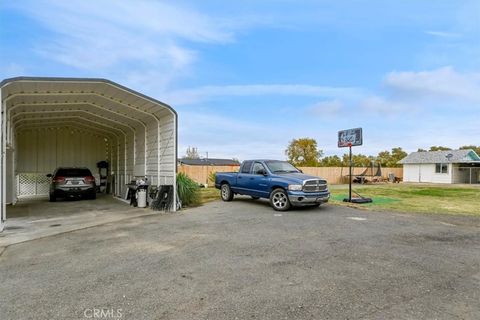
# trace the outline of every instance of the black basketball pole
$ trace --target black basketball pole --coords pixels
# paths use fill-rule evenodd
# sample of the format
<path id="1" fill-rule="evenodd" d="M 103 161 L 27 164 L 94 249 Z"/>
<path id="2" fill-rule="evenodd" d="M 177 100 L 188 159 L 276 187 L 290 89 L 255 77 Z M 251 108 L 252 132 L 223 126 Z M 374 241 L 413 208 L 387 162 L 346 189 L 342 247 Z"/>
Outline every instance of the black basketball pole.
<path id="1" fill-rule="evenodd" d="M 349 160 L 350 164 L 349 169 L 349 202 L 352 202 L 352 145 L 350 142 L 349 147 Z"/>

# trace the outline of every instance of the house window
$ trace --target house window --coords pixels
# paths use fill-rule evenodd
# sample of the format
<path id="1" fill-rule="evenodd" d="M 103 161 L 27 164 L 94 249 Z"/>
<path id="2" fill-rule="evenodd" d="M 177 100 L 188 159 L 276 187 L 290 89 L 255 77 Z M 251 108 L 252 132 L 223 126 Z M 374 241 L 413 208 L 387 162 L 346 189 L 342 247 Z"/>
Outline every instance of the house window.
<path id="1" fill-rule="evenodd" d="M 448 173 L 448 164 L 444 163 L 437 163 L 435 167 L 435 172 L 438 173 Z"/>

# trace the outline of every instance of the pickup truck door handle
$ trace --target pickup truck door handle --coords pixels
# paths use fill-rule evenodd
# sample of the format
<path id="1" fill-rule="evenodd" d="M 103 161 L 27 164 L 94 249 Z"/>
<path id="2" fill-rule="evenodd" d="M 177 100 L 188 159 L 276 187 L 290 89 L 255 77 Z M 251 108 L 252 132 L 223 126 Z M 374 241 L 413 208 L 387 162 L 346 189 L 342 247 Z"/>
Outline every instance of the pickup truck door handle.
<path id="1" fill-rule="evenodd" d="M 253 176 L 252 178 L 251 176 L 250 180 L 254 180 Z"/>
<path id="2" fill-rule="evenodd" d="M 238 176 L 238 179 L 242 179 L 242 177 L 240 176 Z"/>

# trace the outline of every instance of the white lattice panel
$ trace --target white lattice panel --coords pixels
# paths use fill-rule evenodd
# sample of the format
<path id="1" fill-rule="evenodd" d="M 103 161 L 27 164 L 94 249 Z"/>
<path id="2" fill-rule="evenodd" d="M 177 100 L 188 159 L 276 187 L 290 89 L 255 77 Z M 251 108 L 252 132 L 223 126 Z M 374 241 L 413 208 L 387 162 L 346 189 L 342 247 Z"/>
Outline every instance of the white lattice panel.
<path id="1" fill-rule="evenodd" d="M 19 173 L 17 176 L 17 195 L 20 199 L 22 197 L 41 196 L 48 195 L 49 191 L 49 180 L 44 173 Z"/>
<path id="2" fill-rule="evenodd" d="M 46 178 L 46 174 L 41 174 L 37 175 L 36 188 L 37 186 L 37 195 L 48 195 L 49 193 L 50 184 L 50 180 L 47 176 Z"/>

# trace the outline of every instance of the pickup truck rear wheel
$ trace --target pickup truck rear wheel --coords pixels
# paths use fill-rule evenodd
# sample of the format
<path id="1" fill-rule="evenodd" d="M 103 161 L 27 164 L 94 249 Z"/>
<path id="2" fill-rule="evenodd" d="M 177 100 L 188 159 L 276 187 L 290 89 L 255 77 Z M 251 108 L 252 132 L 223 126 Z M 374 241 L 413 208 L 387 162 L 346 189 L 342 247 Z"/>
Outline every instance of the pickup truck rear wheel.
<path id="1" fill-rule="evenodd" d="M 234 195 L 231 189 L 229 184 L 226 183 L 221 185 L 221 197 L 223 201 L 232 201 L 234 197 Z"/>
<path id="2" fill-rule="evenodd" d="M 274 210 L 279 211 L 286 211 L 290 209 L 291 205 L 290 200 L 289 202 L 288 196 L 285 190 L 278 188 L 280 189 L 276 189 L 271 193 L 270 198 L 270 203 Z"/>

